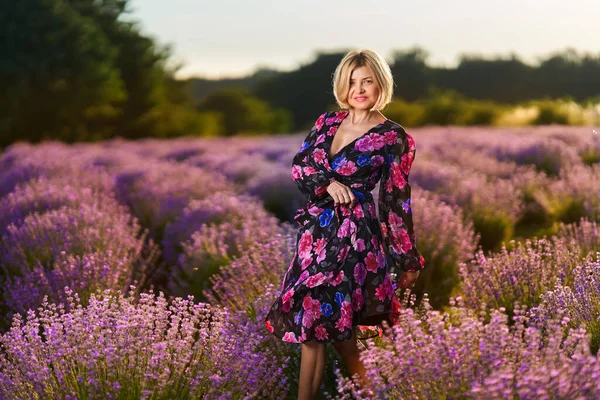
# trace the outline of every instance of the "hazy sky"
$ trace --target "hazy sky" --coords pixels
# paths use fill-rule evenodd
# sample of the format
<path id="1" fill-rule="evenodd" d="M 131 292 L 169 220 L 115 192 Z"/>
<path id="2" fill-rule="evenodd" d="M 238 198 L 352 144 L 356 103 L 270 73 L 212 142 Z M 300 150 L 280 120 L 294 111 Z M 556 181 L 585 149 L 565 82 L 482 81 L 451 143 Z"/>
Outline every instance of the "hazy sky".
<path id="1" fill-rule="evenodd" d="M 368 48 L 378 51 L 389 61 L 393 50 L 404 50 L 418 45 L 429 52 L 428 64 L 456 66 L 459 54 L 478 54 L 488 57 L 498 55 L 506 57 L 513 51 L 525 62 L 535 63 L 539 57 L 570 47 L 582 52 L 600 53 L 600 1 L 596 0 L 453 0 L 419 0 L 407 1 L 377 0 L 372 2 L 352 0 L 337 1 L 317 0 L 221 0 L 217 1 L 195 0 L 131 0 L 131 13 L 128 18 L 140 21 L 144 33 L 151 35 L 162 44 L 172 43 L 174 50 L 174 60 L 185 64 L 177 76 L 232 77 L 248 74 L 261 65 L 283 70 L 290 70 L 313 59 L 317 50 L 325 52 L 358 48 Z"/>

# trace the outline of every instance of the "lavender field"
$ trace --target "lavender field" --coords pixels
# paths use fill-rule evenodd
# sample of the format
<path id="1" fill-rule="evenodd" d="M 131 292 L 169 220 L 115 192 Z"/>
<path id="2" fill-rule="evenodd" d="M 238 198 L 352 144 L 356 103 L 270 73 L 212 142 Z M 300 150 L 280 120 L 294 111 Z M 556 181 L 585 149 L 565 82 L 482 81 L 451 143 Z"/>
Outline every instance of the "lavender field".
<path id="1" fill-rule="evenodd" d="M 0 399 L 295 399 L 301 346 L 271 336 L 263 321 L 280 288 L 281 280 L 292 258 L 296 237 L 295 212 L 305 201 L 291 178 L 291 161 L 307 133 L 286 136 L 125 141 L 114 140 L 97 144 L 14 144 L 0 153 L 0 334 Z M 426 265 L 415 287 L 400 294 L 403 308 L 399 323 L 379 338 L 365 340 L 363 356 L 379 399 L 600 399 L 600 259 L 600 128 L 545 126 L 516 128 L 429 127 L 409 130 L 418 148 L 410 176 L 415 232 Z M 364 398 L 330 345 L 323 391 L 328 399 Z"/>

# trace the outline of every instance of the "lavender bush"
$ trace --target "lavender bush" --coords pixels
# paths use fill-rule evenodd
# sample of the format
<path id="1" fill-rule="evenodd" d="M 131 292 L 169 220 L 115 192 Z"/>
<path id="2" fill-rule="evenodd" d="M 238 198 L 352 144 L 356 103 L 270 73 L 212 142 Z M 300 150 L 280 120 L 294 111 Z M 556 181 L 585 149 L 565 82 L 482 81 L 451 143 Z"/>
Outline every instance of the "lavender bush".
<path id="1" fill-rule="evenodd" d="M 145 168 L 134 168 L 123 171 L 116 176 L 116 189 L 118 199 L 128 206 L 132 214 L 140 220 L 140 224 L 150 230 L 150 235 L 157 243 L 162 240 L 166 224 L 174 220 L 192 200 L 204 198 L 216 192 L 235 192 L 234 186 L 223 177 L 209 171 L 180 164 L 163 162 L 164 163 L 154 163 Z"/>
<path id="2" fill-rule="evenodd" d="M 37 212 L 27 216 L 18 227 L 13 224 L 9 225 L 0 243 L 0 262 L 3 280 L 0 290 L 3 305 L 9 317 L 15 312 L 23 312 L 40 304 L 44 295 L 49 295 L 51 299 L 63 298 L 62 289 L 66 284 L 77 288 L 84 294 L 97 288 L 120 288 L 140 272 L 140 268 L 145 268 L 144 260 L 146 245 L 146 233 L 142 233 L 137 221 L 126 212 L 125 208 L 109 197 L 98 196 L 97 198 L 76 208 L 64 207 L 41 214 Z M 148 242 L 149 249 L 153 248 L 153 242 Z"/>
<path id="3" fill-rule="evenodd" d="M 25 318 L 15 315 L 10 331 L 0 337 L 0 392 L 5 399 L 29 398 L 33 396 L 70 399 L 81 398 L 99 399 L 114 398 L 137 399 L 188 398 L 253 398 L 276 399 L 285 398 L 287 390 L 283 374 L 283 367 L 268 350 L 260 347 L 262 336 L 244 326 L 233 323 L 227 310 L 201 303 L 195 304 L 192 295 L 186 299 L 176 298 L 169 304 L 162 294 L 143 293 L 137 298 L 131 294 L 120 296 L 109 290 L 92 294 L 88 306 L 83 307 L 76 293 L 65 287 L 68 298 L 67 312 L 63 303 L 57 305 L 44 302 L 37 312 L 30 310 Z"/>
<path id="4" fill-rule="evenodd" d="M 112 208 L 118 207 L 109 184 L 103 187 L 99 185 L 85 186 L 73 182 L 72 177 L 66 176 L 60 176 L 48 178 L 42 176 L 18 185 L 13 191 L 0 199 L 0 237 L 5 233 L 7 226 L 11 223 L 18 227 L 22 224 L 25 217 L 35 212 L 42 213 L 65 206 L 72 208 L 77 207 L 81 204 L 94 203 L 101 199 L 100 205 L 106 207 L 108 212 Z M 106 183 L 109 179 L 102 179 Z"/>
<path id="5" fill-rule="evenodd" d="M 555 318 L 559 312 L 564 312 L 568 318 L 568 326 L 573 328 L 584 327 L 591 336 L 590 350 L 593 354 L 597 354 L 600 343 L 600 263 L 596 261 L 588 261 L 574 268 L 574 280 L 573 287 L 562 285 L 558 279 L 553 289 L 541 295 L 542 304 L 531 309 L 530 314 L 532 321 L 540 325 L 550 318 Z"/>
<path id="6" fill-rule="evenodd" d="M 571 239 L 553 236 L 549 240 L 545 237 L 541 239 L 526 240 L 524 244 L 519 242 L 513 250 L 509 252 L 503 244 L 501 253 L 487 256 L 481 250 L 477 252 L 475 259 L 468 263 L 460 263 L 460 273 L 465 303 L 470 307 L 476 309 L 483 302 L 492 308 L 504 307 L 512 316 L 512 305 L 517 301 L 529 307 L 539 304 L 539 297 L 553 286 L 558 277 L 566 286 L 573 283 L 573 271 L 579 260 L 578 256 L 580 252 L 576 244 Z"/>
<path id="7" fill-rule="evenodd" d="M 386 333 L 377 343 L 372 339 L 367 339 L 368 349 L 361 352 L 361 358 L 367 367 L 367 374 L 376 392 L 373 398 L 384 399 L 460 398 L 537 399 L 566 398 L 595 398 L 600 396 L 600 364 L 595 356 L 591 355 L 588 348 L 589 336 L 583 329 L 569 330 L 564 340 L 562 335 L 567 319 L 549 319 L 543 326 L 549 340 L 541 342 L 541 329 L 528 327 L 527 306 L 514 303 L 514 323 L 510 326 L 504 308 L 494 309 L 488 323 L 484 303 L 479 313 L 465 306 L 460 297 L 450 299 L 450 310 L 443 313 L 431 309 L 425 301 L 417 310 L 403 308 L 398 326 L 384 328 Z M 339 377 L 337 399 L 364 398 L 347 378 Z"/>
<path id="8" fill-rule="evenodd" d="M 209 287 L 209 277 L 218 272 L 220 268 L 228 265 L 235 259 L 244 254 L 255 251 L 260 253 L 262 245 L 269 242 L 276 236 L 285 232 L 276 218 L 272 216 L 262 219 L 253 219 L 252 215 L 246 216 L 231 214 L 229 220 L 218 224 L 213 223 L 202 225 L 200 229 L 193 233 L 189 241 L 183 243 L 183 252 L 178 259 L 178 267 L 172 275 L 169 284 L 170 292 L 176 295 L 180 293 L 194 294 L 199 298 L 203 298 L 203 291 Z"/>

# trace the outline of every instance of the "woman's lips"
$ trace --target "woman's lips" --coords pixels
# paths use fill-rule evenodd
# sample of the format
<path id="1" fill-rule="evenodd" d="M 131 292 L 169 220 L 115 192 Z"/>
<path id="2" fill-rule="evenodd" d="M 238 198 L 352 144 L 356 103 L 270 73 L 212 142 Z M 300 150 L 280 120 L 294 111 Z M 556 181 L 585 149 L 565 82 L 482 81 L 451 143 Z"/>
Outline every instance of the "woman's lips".
<path id="1" fill-rule="evenodd" d="M 356 97 L 355 100 L 359 102 L 365 101 L 366 99 L 366 97 Z"/>

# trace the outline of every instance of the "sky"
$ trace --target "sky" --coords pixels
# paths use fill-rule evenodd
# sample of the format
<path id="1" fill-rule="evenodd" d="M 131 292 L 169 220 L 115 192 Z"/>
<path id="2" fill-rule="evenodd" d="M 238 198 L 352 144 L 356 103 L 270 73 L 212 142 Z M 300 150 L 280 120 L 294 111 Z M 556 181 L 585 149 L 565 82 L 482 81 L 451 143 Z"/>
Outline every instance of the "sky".
<path id="1" fill-rule="evenodd" d="M 392 51 L 402 51 L 418 46 L 428 52 L 427 64 L 451 67 L 458 63 L 461 54 L 508 58 L 513 53 L 526 63 L 533 64 L 555 52 L 571 48 L 583 53 L 600 54 L 600 0 L 452 0 L 377 0 L 373 2 L 353 0 L 336 1 L 320 0 L 221 0 L 217 1 L 195 0 L 130 0 L 130 14 L 125 18 L 139 21 L 143 33 L 155 38 L 160 45 L 170 44 L 173 49 L 172 63 L 184 63 L 176 77 L 231 78 L 249 75 L 257 68 L 266 67 L 283 71 L 292 70 L 315 59 L 317 52 L 345 51 L 362 48 L 375 50 L 391 63 Z"/>

